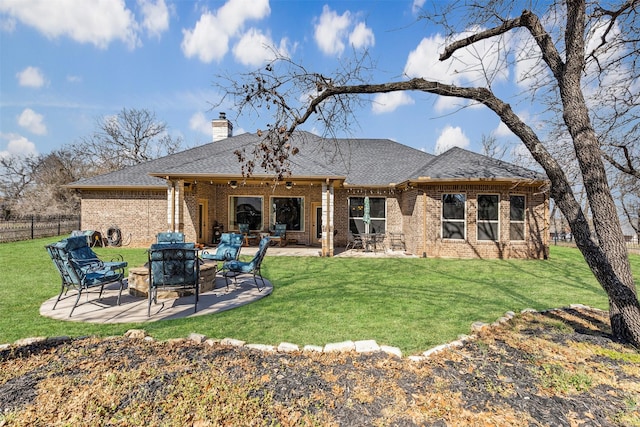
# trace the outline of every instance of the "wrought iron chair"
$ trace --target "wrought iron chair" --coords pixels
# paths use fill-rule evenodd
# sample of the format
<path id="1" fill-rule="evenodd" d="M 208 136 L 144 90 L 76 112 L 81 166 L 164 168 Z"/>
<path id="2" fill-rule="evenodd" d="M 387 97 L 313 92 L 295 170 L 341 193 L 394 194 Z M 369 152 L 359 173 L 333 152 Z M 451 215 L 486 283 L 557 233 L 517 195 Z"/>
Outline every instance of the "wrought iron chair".
<path id="1" fill-rule="evenodd" d="M 239 230 L 240 232 L 243 236 L 245 246 L 249 246 L 251 242 L 256 241 L 254 240 L 258 238 L 257 237 L 256 235 L 251 234 L 249 224 L 244 223 L 240 223 L 239 225 L 238 223 Z"/>
<path id="2" fill-rule="evenodd" d="M 271 238 L 270 244 L 274 244 L 279 243 L 280 246 L 286 246 L 287 242 L 286 237 L 286 230 L 287 224 L 280 224 L 276 223 L 274 226 L 274 230 L 269 237 Z"/>
<path id="3" fill-rule="evenodd" d="M 124 261 L 122 255 L 117 255 L 109 261 L 103 261 L 98 256 L 91 248 L 87 240 L 84 236 L 72 236 L 64 239 L 64 244 L 65 248 L 68 252 L 70 257 L 74 259 L 81 267 L 102 267 L 114 270 L 122 270 L 127 266 L 127 262 Z"/>
<path id="4" fill-rule="evenodd" d="M 347 246 L 346 244 L 345 250 L 354 249 L 364 249 L 364 243 L 362 237 L 358 234 L 354 234 L 350 231 L 349 231 L 347 239 Z"/>
<path id="5" fill-rule="evenodd" d="M 265 287 L 265 282 L 261 274 L 261 265 L 269 245 L 270 238 L 267 236 L 261 239 L 258 250 L 251 261 L 246 262 L 237 260 L 228 261 L 223 264 L 222 273 L 225 278 L 225 282 L 228 289 L 229 283 L 229 278 L 232 277 L 237 285 L 237 276 L 240 274 L 253 274 L 253 280 L 259 292 Z M 257 281 L 256 276 L 261 278 L 263 288 L 261 288 Z"/>
<path id="6" fill-rule="evenodd" d="M 101 299 L 105 284 L 118 282 L 120 286 L 116 304 L 120 304 L 121 295 L 124 288 L 124 268 L 128 265 L 123 260 L 109 263 L 102 262 L 98 257 L 73 258 L 72 251 L 78 253 L 87 251 L 78 251 L 82 246 L 75 238 L 79 238 L 89 250 L 86 238 L 82 236 L 76 236 L 45 246 L 61 277 L 61 290 L 53 307 L 54 310 L 59 302 L 72 288 L 77 291 L 76 299 L 68 317 L 71 317 L 80 300 L 82 293 L 88 294 L 92 289 L 97 289 L 99 293 L 98 299 Z"/>
<path id="7" fill-rule="evenodd" d="M 170 231 L 166 232 L 161 232 L 156 235 L 156 239 L 157 243 L 183 243 L 185 240 L 184 233 L 180 232 L 173 232 Z"/>
<path id="8" fill-rule="evenodd" d="M 158 243 L 152 245 L 148 252 L 149 285 L 148 294 L 148 316 L 150 316 L 151 305 L 152 301 L 157 305 L 158 295 L 158 289 L 171 290 L 177 292 L 193 289 L 195 296 L 194 312 L 197 312 L 197 306 L 199 299 L 199 265 L 199 261 L 194 243 Z"/>
<path id="9" fill-rule="evenodd" d="M 203 251 L 200 256 L 203 260 L 226 261 L 237 260 L 239 257 L 243 240 L 243 235 L 234 233 L 223 233 L 220 237 L 220 241 L 217 246 L 214 253 Z"/>

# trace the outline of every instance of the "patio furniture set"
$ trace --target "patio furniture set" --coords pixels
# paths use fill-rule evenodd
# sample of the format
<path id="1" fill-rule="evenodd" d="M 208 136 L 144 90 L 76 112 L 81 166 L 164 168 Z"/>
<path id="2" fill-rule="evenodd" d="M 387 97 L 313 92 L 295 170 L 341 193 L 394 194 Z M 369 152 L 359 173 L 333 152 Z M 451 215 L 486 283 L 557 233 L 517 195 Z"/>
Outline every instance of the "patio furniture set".
<path id="1" fill-rule="evenodd" d="M 405 250 L 404 235 L 405 234 L 401 233 L 388 232 L 388 236 L 383 233 L 367 233 L 349 234 L 347 244 L 345 250 L 354 249 L 361 249 L 367 252 L 376 252 L 380 250 L 386 251 L 387 247 L 385 241 L 386 239 L 389 243 L 391 250 Z"/>
<path id="2" fill-rule="evenodd" d="M 261 237 L 257 251 L 250 261 L 239 261 L 240 249 L 245 241 L 245 235 L 233 233 L 223 233 L 215 251 L 200 250 L 193 242 L 184 242 L 184 234 L 177 232 L 158 233 L 156 242 L 147 251 L 146 275 L 143 269 L 136 269 L 138 275 L 145 276 L 146 294 L 148 301 L 147 316 L 151 317 L 152 302 L 157 305 L 160 291 L 170 291 L 170 295 L 178 296 L 194 294 L 194 312 L 196 312 L 201 291 L 201 270 L 213 270 L 211 289 L 217 273 L 221 273 L 228 290 L 230 279 L 237 285 L 237 277 L 242 274 L 252 274 L 255 285 L 260 292 L 265 288 L 265 282 L 261 274 L 261 265 L 270 241 L 270 236 Z M 45 246 L 61 277 L 61 289 L 53 308 L 72 290 L 76 291 L 76 300 L 69 314 L 70 318 L 80 301 L 81 295 L 91 292 L 98 292 L 100 301 L 105 286 L 114 283 L 119 283 L 117 303 L 119 306 L 124 285 L 124 271 L 128 264 L 121 258 L 110 261 L 102 261 L 89 245 L 86 236 L 72 236 Z M 258 282 L 257 277 L 262 282 L 262 288 Z"/>

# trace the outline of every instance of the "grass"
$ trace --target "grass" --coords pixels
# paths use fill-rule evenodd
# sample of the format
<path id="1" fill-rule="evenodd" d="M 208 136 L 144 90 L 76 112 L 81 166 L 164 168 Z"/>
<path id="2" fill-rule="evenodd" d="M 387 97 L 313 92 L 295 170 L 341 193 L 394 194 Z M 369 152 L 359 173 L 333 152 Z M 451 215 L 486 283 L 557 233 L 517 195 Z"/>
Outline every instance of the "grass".
<path id="1" fill-rule="evenodd" d="M 132 328 L 142 328 L 157 339 L 184 337 L 193 332 L 216 338 L 232 337 L 249 342 L 276 345 L 284 341 L 304 345 L 352 340 L 373 339 L 382 344 L 400 347 L 403 352 L 411 354 L 454 339 L 459 335 L 470 333 L 470 324 L 476 321 L 492 322 L 509 310 L 517 312 L 525 308 L 544 309 L 579 303 L 603 309 L 608 309 L 607 298 L 576 249 L 552 246 L 550 260 L 490 260 L 331 258 L 311 257 L 271 257 L 267 254 L 262 273 L 275 285 L 272 295 L 256 302 L 227 312 L 193 318 L 136 324 L 100 325 L 53 320 L 39 315 L 40 304 L 59 292 L 59 277 L 43 246 L 58 239 L 49 238 L 22 242 L 0 244 L 0 343 L 9 343 L 21 338 L 40 336 L 101 336 L 120 335 Z M 132 267 L 142 265 L 146 258 L 144 248 L 96 248 L 105 260 L 115 253 L 122 254 Z M 631 261 L 635 276 L 640 275 L 640 257 L 632 254 Z"/>

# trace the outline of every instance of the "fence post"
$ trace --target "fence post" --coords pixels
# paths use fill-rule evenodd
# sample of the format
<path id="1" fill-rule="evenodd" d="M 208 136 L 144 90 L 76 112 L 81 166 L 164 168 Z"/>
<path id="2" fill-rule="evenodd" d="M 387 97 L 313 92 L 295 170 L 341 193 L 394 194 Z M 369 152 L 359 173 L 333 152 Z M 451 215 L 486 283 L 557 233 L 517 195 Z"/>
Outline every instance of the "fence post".
<path id="1" fill-rule="evenodd" d="M 33 241 L 34 237 L 34 215 L 32 215 L 31 218 L 31 238 Z"/>
<path id="2" fill-rule="evenodd" d="M 58 229 L 57 236 L 60 236 L 61 232 L 61 217 L 59 214 L 58 219 Z"/>

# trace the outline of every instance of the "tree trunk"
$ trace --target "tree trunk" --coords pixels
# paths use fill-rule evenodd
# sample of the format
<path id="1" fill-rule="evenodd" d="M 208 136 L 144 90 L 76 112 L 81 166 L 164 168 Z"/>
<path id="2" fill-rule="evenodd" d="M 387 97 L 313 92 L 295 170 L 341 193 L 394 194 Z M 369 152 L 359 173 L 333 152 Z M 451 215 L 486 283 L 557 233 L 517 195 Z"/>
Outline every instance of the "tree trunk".
<path id="1" fill-rule="evenodd" d="M 581 87 L 581 77 L 584 67 L 585 4 L 583 0 L 567 0 L 567 29 L 565 34 L 566 54 L 566 63 L 560 74 L 556 74 L 558 80 L 563 109 L 563 119 L 572 138 L 592 214 L 593 226 L 598 244 L 594 243 L 591 236 L 584 233 L 590 229 L 577 221 L 573 214 L 573 221 L 567 217 L 578 246 L 595 276 L 605 290 L 609 298 L 611 326 L 614 337 L 640 346 L 640 304 L 637 297 L 626 246 L 614 200 L 608 182 L 597 136 L 591 123 Z M 574 211 L 565 200 L 558 203 L 561 210 Z M 583 218 L 582 211 L 579 216 Z"/>

